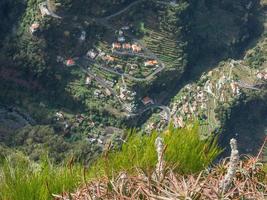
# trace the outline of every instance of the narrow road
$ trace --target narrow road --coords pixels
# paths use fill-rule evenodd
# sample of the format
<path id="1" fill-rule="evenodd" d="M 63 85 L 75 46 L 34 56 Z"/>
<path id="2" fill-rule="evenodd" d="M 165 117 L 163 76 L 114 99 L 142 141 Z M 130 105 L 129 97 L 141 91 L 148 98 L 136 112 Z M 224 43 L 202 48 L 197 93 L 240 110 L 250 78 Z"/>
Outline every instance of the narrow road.
<path id="1" fill-rule="evenodd" d="M 237 85 L 243 88 L 255 90 L 261 90 L 258 88 L 254 86 L 256 85 L 253 85 L 240 81 L 236 83 L 238 84 Z"/>
<path id="2" fill-rule="evenodd" d="M 112 94 L 119 102 L 122 105 L 123 109 L 125 104 L 124 104 L 117 95 L 117 94 L 112 87 L 111 87 L 107 84 L 106 84 L 104 80 L 94 75 L 90 70 L 85 67 L 84 68 L 81 64 L 77 64 L 83 72 L 92 78 L 100 84 L 105 88 L 109 90 Z M 169 108 L 166 106 L 154 104 L 148 107 L 143 110 L 136 113 L 128 113 L 128 111 L 126 110 L 129 116 L 132 117 L 139 115 L 140 115 L 151 109 L 155 108 L 159 108 L 163 110 L 166 114 L 166 121 L 169 122 L 170 122 L 171 117 L 171 113 Z"/>
<path id="3" fill-rule="evenodd" d="M 154 76 L 161 72 L 165 68 L 165 64 L 152 52 L 148 49 L 147 49 L 145 44 L 130 34 L 129 33 L 125 34 L 130 38 L 136 43 L 139 44 L 147 55 L 143 54 L 135 54 L 119 52 L 115 51 L 114 54 L 124 55 L 137 56 L 150 59 L 156 59 L 160 66 L 151 74 L 144 78 L 137 78 L 125 73 L 121 73 L 109 67 L 104 67 L 97 64 L 97 68 L 101 69 L 106 71 L 129 79 L 137 82 L 141 82 L 148 81 L 152 80 Z M 117 94 L 115 90 L 111 87 L 101 78 L 97 76 L 89 70 L 86 66 L 93 64 L 96 61 L 91 59 L 85 58 L 79 58 L 77 65 L 82 71 L 96 81 L 105 88 L 109 90 L 111 93 L 118 101 L 122 106 L 124 110 L 125 103 L 121 101 Z M 125 12 L 133 6 L 145 0 L 137 0 L 129 5 L 123 9 L 113 14 L 103 18 L 92 18 L 90 19 L 102 25 L 111 30 L 116 31 L 116 29 L 109 24 L 108 20 Z M 170 122 L 171 116 L 170 109 L 166 106 L 154 104 L 148 107 L 143 110 L 136 113 L 129 113 L 127 110 L 128 116 L 135 116 L 140 115 L 149 110 L 155 108 L 159 108 L 166 113 L 166 121 Z M 50 6 L 48 6 L 49 12 L 54 15 L 52 16 L 58 18 L 62 18 L 55 14 L 52 10 Z M 49 5 L 49 0 L 47 0 L 47 5 Z"/>
<path id="4" fill-rule="evenodd" d="M 119 15 L 125 12 L 133 6 L 138 4 L 142 2 L 143 1 L 145 0 L 138 0 L 134 2 L 128 5 L 128 6 L 121 10 L 113 14 L 103 18 L 107 20 Z"/>
<path id="5" fill-rule="evenodd" d="M 161 105 L 156 104 L 152 104 L 154 105 L 151 105 L 148 107 L 138 112 L 134 115 L 141 115 L 146 112 L 152 109 L 158 108 L 162 110 L 162 111 L 166 113 L 166 121 L 169 123 L 171 119 L 171 113 L 169 107 Z"/>
<path id="6" fill-rule="evenodd" d="M 121 105 L 125 105 L 123 103 L 117 95 L 117 94 L 112 87 L 110 87 L 107 83 L 106 84 L 104 80 L 94 75 L 91 71 L 84 67 L 78 64 L 78 65 L 83 72 L 92 78 L 105 88 L 109 90 L 112 94 L 119 102 Z"/>
<path id="7" fill-rule="evenodd" d="M 123 56 L 135 56 L 149 59 L 153 59 L 153 57 L 146 55 L 142 53 L 138 53 L 124 52 L 113 50 L 113 52 L 112 53 L 116 55 Z"/>
<path id="8" fill-rule="evenodd" d="M 17 119 L 13 120 L 17 122 L 16 123 L 24 124 L 24 126 L 29 125 L 35 125 L 36 123 L 34 119 L 32 118 L 27 114 L 23 112 L 19 109 L 15 107 L 11 106 L 0 105 L 0 122 L 1 120 L 1 115 L 5 115 L 3 114 L 8 113 Z"/>
<path id="9" fill-rule="evenodd" d="M 121 73 L 109 67 L 105 67 L 98 65 L 97 67 L 108 72 L 121 76 L 123 76 L 129 79 L 130 80 L 137 82 L 143 82 L 148 81 L 153 79 L 155 75 L 162 71 L 165 68 L 161 67 L 157 68 L 155 71 L 146 77 L 144 78 L 137 78 L 130 75 L 129 74 Z"/>
<path id="10" fill-rule="evenodd" d="M 62 17 L 58 15 L 53 11 L 52 6 L 50 0 L 45 0 L 47 1 L 40 4 L 38 5 L 42 5 L 45 6 L 45 4 L 49 12 L 50 16 L 55 18 L 62 19 Z"/>
<path id="11" fill-rule="evenodd" d="M 161 72 L 164 68 L 164 66 L 159 67 L 153 72 L 151 74 L 144 78 L 137 78 L 128 74 L 124 73 L 121 73 L 110 67 L 100 66 L 102 65 L 98 64 L 95 66 L 98 68 L 114 74 L 116 75 L 123 76 L 129 79 L 130 80 L 137 82 L 143 82 L 152 80 L 154 77 L 156 75 Z M 94 64 L 92 63 L 96 64 L 95 61 L 95 60 L 88 58 L 84 59 L 87 60 L 88 64 Z"/>

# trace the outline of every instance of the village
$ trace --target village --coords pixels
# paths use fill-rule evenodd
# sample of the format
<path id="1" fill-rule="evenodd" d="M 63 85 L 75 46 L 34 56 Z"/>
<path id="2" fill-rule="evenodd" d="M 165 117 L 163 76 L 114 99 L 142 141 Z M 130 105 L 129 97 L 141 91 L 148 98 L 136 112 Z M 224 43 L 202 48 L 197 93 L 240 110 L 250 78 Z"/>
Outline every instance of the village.
<path id="1" fill-rule="evenodd" d="M 173 101 L 170 110 L 167 106 L 158 105 L 155 99 L 148 94 L 137 94 L 134 90 L 134 85 L 148 82 L 159 74 L 165 67 L 164 62 L 157 56 L 144 46 L 144 42 L 137 39 L 132 36 L 133 28 L 132 24 L 126 23 L 117 28 L 112 27 L 108 20 L 122 13 L 120 10 L 117 14 L 110 15 L 104 19 L 94 19 L 110 31 L 108 38 L 112 40 L 102 41 L 97 45 L 83 53 L 83 57 L 68 57 L 65 55 L 58 55 L 56 59 L 58 63 L 62 63 L 67 69 L 80 68 L 85 75 L 84 84 L 86 88 L 91 88 L 95 101 L 102 101 L 106 103 L 113 102 L 109 104 L 127 117 L 140 115 L 149 110 L 153 109 L 159 111 L 155 113 L 145 126 L 145 131 L 150 132 L 155 129 L 161 130 L 165 128 L 172 119 L 174 127 L 184 127 L 188 121 L 193 121 L 197 119 L 202 123 L 203 133 L 212 133 L 216 128 L 220 127 L 220 123 L 216 117 L 215 109 L 220 105 L 238 100 L 241 95 L 243 90 L 258 90 L 256 82 L 267 81 L 267 69 L 254 71 L 253 76 L 247 72 L 248 67 L 241 63 L 241 61 L 230 61 L 221 67 L 202 75 L 197 84 L 188 84 L 180 91 Z M 42 17 L 51 16 L 60 20 L 61 17 L 50 11 L 45 2 L 40 4 L 39 8 Z M 81 44 L 87 40 L 87 32 L 81 29 L 79 37 L 76 38 L 77 42 Z M 41 25 L 35 21 L 29 28 L 30 33 L 34 36 L 38 31 Z M 63 122 L 65 132 L 70 129 L 69 123 L 62 117 L 63 113 L 59 112 L 55 116 Z M 243 70 L 248 73 L 252 80 L 248 80 L 243 77 L 238 77 L 237 70 Z M 102 145 L 103 140 L 91 139 L 91 143 L 97 141 Z M 76 117 L 77 122 L 82 123 L 83 117 Z M 93 121 L 89 121 L 89 126 L 94 127 L 95 125 Z M 130 5 L 122 11 L 124 12 L 132 6 Z M 175 7 L 175 1 L 169 2 Z"/>
<path id="2" fill-rule="evenodd" d="M 85 75 L 84 82 L 84 86 L 93 92 L 93 98 L 97 101 L 101 101 L 107 104 L 111 101 L 111 106 L 115 108 L 129 118 L 130 117 L 141 115 L 143 113 L 156 108 L 161 111 L 158 116 L 163 119 L 165 125 L 169 123 L 170 117 L 170 111 L 168 107 L 161 105 L 157 105 L 154 99 L 147 94 L 137 94 L 133 86 L 144 82 L 148 82 L 159 74 L 165 67 L 164 63 L 154 54 L 147 49 L 142 43 L 131 35 L 133 28 L 131 24 L 124 25 L 117 29 L 111 28 L 106 21 L 104 24 L 101 20 L 101 25 L 105 26 L 113 36 L 112 41 L 106 42 L 100 42 L 99 45 L 93 47 L 82 53 L 83 57 L 71 57 L 64 55 L 56 55 L 56 62 L 63 65 L 66 69 L 70 70 L 80 68 Z M 92 132 L 97 125 L 95 121 L 81 114 L 71 117 L 63 111 L 60 110 L 55 113 L 55 123 L 59 124 L 66 135 L 86 123 Z M 39 4 L 40 13 L 42 18 L 49 16 L 62 21 L 62 17 L 50 10 L 47 1 Z M 111 135 L 100 136 L 105 131 L 98 131 L 95 136 L 88 135 L 88 141 L 91 143 L 97 143 L 102 146 L 107 142 L 105 138 L 110 138 Z M 38 37 L 41 24 L 37 20 L 29 26 L 29 31 L 32 37 Z M 76 38 L 78 44 L 83 44 L 87 39 L 87 32 L 81 29 L 79 37 Z M 64 35 L 69 37 L 70 31 L 64 31 Z M 118 139 L 122 141 L 122 137 Z M 107 17 L 109 20 L 111 17 Z"/>
<path id="3" fill-rule="evenodd" d="M 172 121 L 175 127 L 185 127 L 187 123 L 197 120 L 201 123 L 201 130 L 202 136 L 207 137 L 207 133 L 212 133 L 222 125 L 216 115 L 216 109 L 222 105 L 227 105 L 229 106 L 238 100 L 245 91 L 253 91 L 260 92 L 259 86 L 266 83 L 267 79 L 267 68 L 252 70 L 241 60 L 232 60 L 222 64 L 219 68 L 212 70 L 207 73 L 202 75 L 197 84 L 188 84 L 180 91 L 171 104 L 171 115 Z M 148 133 L 155 129 L 159 130 L 163 130 L 166 126 L 163 119 L 155 115 L 145 124 L 145 129 Z M 240 69 L 244 74 L 240 77 Z"/>

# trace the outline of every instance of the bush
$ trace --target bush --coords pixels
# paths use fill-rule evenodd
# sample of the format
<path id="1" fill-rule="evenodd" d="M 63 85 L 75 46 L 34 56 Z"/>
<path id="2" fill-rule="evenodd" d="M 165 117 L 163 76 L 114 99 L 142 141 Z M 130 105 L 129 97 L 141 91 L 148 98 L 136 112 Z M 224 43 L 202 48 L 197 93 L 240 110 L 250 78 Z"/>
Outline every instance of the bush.
<path id="1" fill-rule="evenodd" d="M 199 172 L 207 167 L 222 151 L 217 144 L 217 137 L 211 137 L 204 140 L 200 139 L 198 132 L 198 125 L 181 129 L 176 129 L 171 125 L 168 130 L 161 133 L 153 132 L 151 136 L 143 135 L 133 132 L 126 143 L 123 144 L 121 151 L 107 153 L 93 164 L 89 172 L 89 177 L 102 176 L 113 176 L 124 170 L 129 173 L 133 173 L 136 172 L 136 168 L 141 169 L 147 174 L 151 174 L 155 168 L 157 161 L 157 156 L 154 143 L 159 134 L 163 137 L 166 148 L 164 155 L 164 159 L 167 165 L 172 168 L 177 172 L 182 174 Z"/>

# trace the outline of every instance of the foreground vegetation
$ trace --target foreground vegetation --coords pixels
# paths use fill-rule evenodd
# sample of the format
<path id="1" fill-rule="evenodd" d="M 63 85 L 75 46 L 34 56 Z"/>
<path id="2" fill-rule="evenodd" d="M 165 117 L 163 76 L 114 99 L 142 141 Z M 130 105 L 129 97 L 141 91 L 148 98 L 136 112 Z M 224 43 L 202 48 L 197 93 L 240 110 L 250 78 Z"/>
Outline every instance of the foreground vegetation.
<path id="1" fill-rule="evenodd" d="M 239 162 L 238 172 L 234 175 L 231 187 L 227 192 L 222 192 L 220 185 L 221 181 L 225 178 L 225 173 L 229 165 L 228 159 L 226 159 L 220 164 L 216 166 L 209 171 L 203 171 L 197 174 L 184 176 L 173 172 L 172 170 L 167 170 L 166 174 L 160 182 L 140 172 L 137 176 L 125 175 L 116 176 L 111 179 L 107 178 L 92 182 L 81 188 L 75 193 L 70 195 L 66 194 L 56 196 L 56 200 L 64 200 L 69 199 L 78 200 L 93 199 L 93 197 L 104 199 L 161 199 L 165 200 L 170 199 L 184 199 L 207 200 L 230 199 L 253 199 L 262 200 L 266 199 L 267 192 L 266 177 L 266 172 L 263 171 L 261 163 L 252 158 Z"/>
<path id="2" fill-rule="evenodd" d="M 164 160 L 167 162 L 168 166 L 172 167 L 174 171 L 184 174 L 199 172 L 208 166 L 219 154 L 221 150 L 217 145 L 217 139 L 212 137 L 205 140 L 200 140 L 198 132 L 198 126 L 190 127 L 182 129 L 174 129 L 171 124 L 168 130 L 161 133 L 154 132 L 149 136 L 147 135 L 141 136 L 134 132 L 133 132 L 128 141 L 128 142 L 123 145 L 121 151 L 117 152 L 106 153 L 103 157 L 98 160 L 91 170 L 91 174 L 99 176 L 108 176 L 110 177 L 122 171 L 125 171 L 131 173 L 135 173 L 137 168 L 141 169 L 148 174 L 152 174 L 157 162 L 157 153 L 155 149 L 155 140 L 160 134 L 163 139 L 165 146 Z"/>
<path id="3" fill-rule="evenodd" d="M 54 199 L 59 200 L 74 199 L 74 200 L 99 198 L 104 199 L 181 199 L 189 198 L 194 199 L 256 199 L 263 200 L 266 196 L 267 192 L 266 177 L 266 167 L 259 162 L 259 155 L 255 158 L 246 158 L 235 164 L 236 168 L 231 180 L 230 189 L 226 191 L 222 190 L 221 185 L 222 181 L 226 179 L 229 169 L 234 165 L 230 163 L 235 159 L 226 159 L 222 161 L 214 167 L 209 167 L 221 150 L 217 145 L 217 138 L 209 138 L 205 140 L 201 140 L 198 135 L 198 127 L 194 126 L 181 129 L 174 129 L 171 125 L 167 131 L 160 133 L 155 132 L 150 136 L 144 136 L 140 133 L 133 132 L 129 137 L 127 141 L 122 147 L 121 151 L 108 151 L 92 165 L 88 168 L 79 164 L 75 164 L 72 159 L 64 165 L 58 166 L 52 164 L 44 158 L 39 164 L 33 163 L 23 157 L 16 154 L 2 160 L 0 166 L 0 200 L 41 200 Z M 165 145 L 162 152 L 162 162 L 164 162 L 161 172 L 157 171 L 159 162 L 158 151 L 155 147 L 155 140 L 159 138 L 158 135 L 162 138 Z M 79 188 L 75 193 L 76 188 Z"/>
<path id="4" fill-rule="evenodd" d="M 86 180 L 93 180 L 97 178 L 111 177 L 116 175 L 123 171 L 133 175 L 136 175 L 140 169 L 148 175 L 152 175 L 157 163 L 157 153 L 154 146 L 156 137 L 161 134 L 166 145 L 164 157 L 166 164 L 177 172 L 184 174 L 190 174 L 194 172 L 198 172 L 206 168 L 216 157 L 221 151 L 213 137 L 206 140 L 200 140 L 197 126 L 181 129 L 173 129 L 171 126 L 168 131 L 161 133 L 154 132 L 151 136 L 144 136 L 140 133 L 133 132 L 130 136 L 127 141 L 122 147 L 121 151 L 113 151 L 107 152 L 88 169 L 78 164 L 74 164 L 72 160 L 65 165 L 60 166 L 56 166 L 44 159 L 40 164 L 33 164 L 27 160 L 19 158 L 6 159 L 1 163 L 0 178 L 0 200 L 10 199 L 15 200 L 39 200 L 51 199 L 53 194 L 61 193 L 63 191 L 71 192 Z"/>
<path id="5" fill-rule="evenodd" d="M 44 161 L 39 165 L 35 165 L 31 163 L 27 160 L 21 159 L 18 161 L 14 161 L 7 159 L 1 167 L 0 176 L 0 199 L 3 200 L 11 199 L 14 200 L 46 200 L 52 198 L 52 193 L 59 193 L 63 191 L 70 191 L 78 185 L 82 179 L 81 176 L 83 167 L 75 166 L 72 168 L 65 166 L 63 167 L 55 166 L 48 162 Z"/>

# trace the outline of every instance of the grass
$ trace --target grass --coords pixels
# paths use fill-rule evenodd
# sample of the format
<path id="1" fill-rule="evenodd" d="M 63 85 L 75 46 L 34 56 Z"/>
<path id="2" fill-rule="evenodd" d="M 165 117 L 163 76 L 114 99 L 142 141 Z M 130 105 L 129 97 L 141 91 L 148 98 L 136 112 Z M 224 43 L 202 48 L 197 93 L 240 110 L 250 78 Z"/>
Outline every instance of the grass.
<path id="1" fill-rule="evenodd" d="M 59 194 L 63 191 L 72 192 L 86 180 L 90 180 L 98 178 L 110 177 L 114 177 L 123 171 L 135 175 L 141 170 L 148 175 L 152 175 L 157 163 L 157 155 L 154 143 L 159 134 L 164 140 L 165 147 L 164 159 L 167 165 L 176 172 L 184 174 L 196 173 L 206 168 L 216 157 L 222 150 L 218 148 L 216 138 L 211 137 L 206 140 L 200 140 L 198 133 L 198 126 L 194 126 L 181 129 L 176 129 L 170 126 L 168 130 L 160 133 L 154 131 L 150 136 L 132 131 L 126 143 L 123 144 L 121 150 L 107 152 L 88 168 L 87 172 L 82 165 L 70 163 L 70 164 L 58 166 L 54 165 L 45 159 L 39 164 L 34 164 L 24 158 L 17 158 L 5 159 L 0 164 L 0 200 L 42 200 L 53 199 L 52 194 Z"/>
<path id="2" fill-rule="evenodd" d="M 167 163 L 169 163 L 176 172 L 183 174 L 193 173 L 198 172 L 204 169 L 210 165 L 213 161 L 222 151 L 222 149 L 218 147 L 217 141 L 217 137 L 211 136 L 206 139 L 200 139 L 199 134 L 199 128 L 198 124 L 193 126 L 182 129 L 176 129 L 171 126 L 164 136 L 164 140 L 166 145 L 165 159 Z"/>
<path id="3" fill-rule="evenodd" d="M 44 161 L 39 165 L 32 165 L 29 161 L 21 160 L 13 162 L 9 159 L 5 160 L 0 169 L 0 200 L 44 200 L 53 199 L 52 194 L 60 193 L 63 191 L 71 191 L 75 189 L 80 183 L 82 179 L 82 167 L 77 165 L 73 168 L 69 168 L 65 166 L 55 166 L 48 162 Z"/>
<path id="4" fill-rule="evenodd" d="M 155 140 L 159 134 L 163 137 L 166 148 L 164 155 L 164 159 L 169 166 L 179 173 L 185 174 L 198 172 L 209 166 L 212 162 L 222 151 L 217 145 L 217 138 L 211 137 L 207 139 L 203 140 L 200 139 L 198 131 L 199 129 L 197 125 L 196 125 L 182 129 L 176 129 L 171 125 L 168 130 L 161 133 L 154 132 L 150 136 L 137 134 L 134 131 L 129 138 L 127 143 L 123 144 L 121 151 L 106 153 L 92 166 L 88 177 L 99 176 L 106 176 L 110 177 L 122 171 L 125 171 L 129 173 L 135 173 L 137 168 L 142 169 L 147 174 L 152 174 L 157 162 L 157 156 L 155 148 Z"/>

